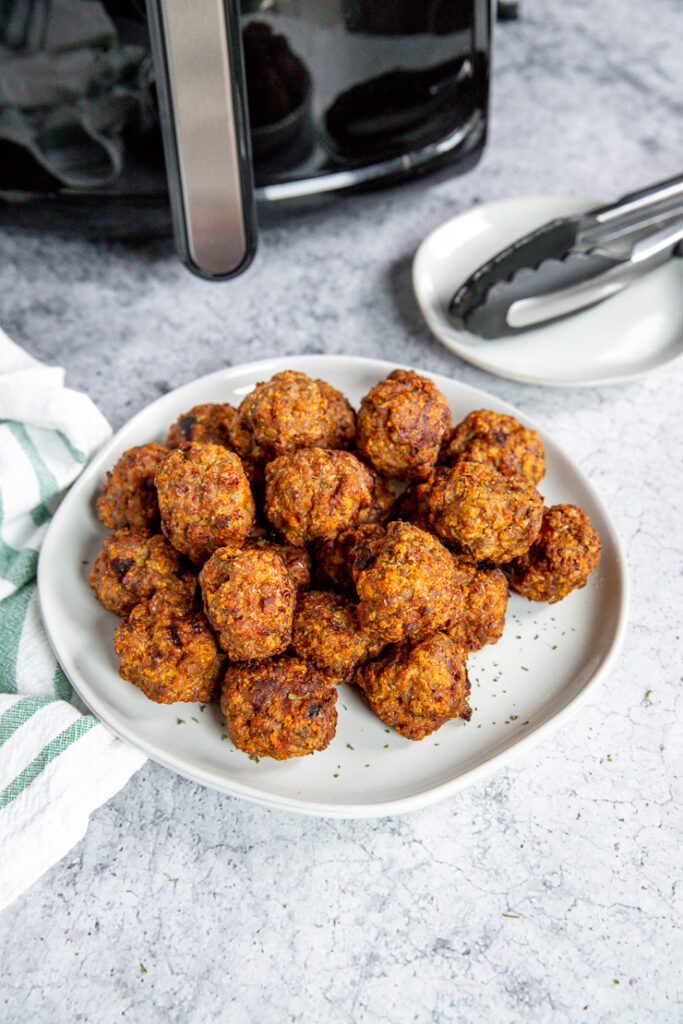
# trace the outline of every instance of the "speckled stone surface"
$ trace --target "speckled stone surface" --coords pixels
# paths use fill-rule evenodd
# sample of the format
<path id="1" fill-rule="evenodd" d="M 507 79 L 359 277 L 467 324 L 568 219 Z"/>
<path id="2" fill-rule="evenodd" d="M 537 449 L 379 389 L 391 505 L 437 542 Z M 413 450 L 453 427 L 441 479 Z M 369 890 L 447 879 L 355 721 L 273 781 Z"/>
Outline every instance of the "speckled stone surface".
<path id="1" fill-rule="evenodd" d="M 680 874 L 683 843 L 682 611 L 683 473 L 681 465 L 683 364 L 627 386 L 561 392 L 506 382 L 461 363 L 433 341 L 420 320 L 408 281 L 411 256 L 426 232 L 474 202 L 520 193 L 570 191 L 608 197 L 680 171 L 683 80 L 680 61 L 683 15 L 679 0 L 576 0 L 572 4 L 522 0 L 522 21 L 497 27 L 491 139 L 482 163 L 470 175 L 333 203 L 328 210 L 263 229 L 259 258 L 246 276 L 224 287 L 193 280 L 163 246 L 95 245 L 6 232 L 0 238 L 0 323 L 35 356 L 66 366 L 70 385 L 88 391 L 116 427 L 162 392 L 219 367 L 271 355 L 322 352 L 378 355 L 449 374 L 519 405 L 569 448 L 603 495 L 626 544 L 633 590 L 626 645 L 612 673 L 576 718 L 510 766 L 444 802 L 405 817 L 372 821 L 323 821 L 267 810 L 205 790 L 148 763 L 116 798 L 93 815 L 86 838 L 0 917 L 0 1022 L 174 1022 L 407 1024 L 411 1022 L 671 1022 L 683 1020 Z"/>

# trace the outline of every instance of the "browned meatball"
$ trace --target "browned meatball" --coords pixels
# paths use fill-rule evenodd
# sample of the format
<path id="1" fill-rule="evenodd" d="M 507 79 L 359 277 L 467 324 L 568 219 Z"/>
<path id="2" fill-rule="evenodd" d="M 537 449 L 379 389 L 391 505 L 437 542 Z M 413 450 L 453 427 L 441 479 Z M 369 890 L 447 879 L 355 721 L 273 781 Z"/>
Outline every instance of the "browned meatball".
<path id="1" fill-rule="evenodd" d="M 97 599 L 104 608 L 120 616 L 126 616 L 138 603 L 149 598 L 159 590 L 172 591 L 180 595 L 193 596 L 196 586 L 196 578 L 184 567 L 182 557 L 161 534 L 152 535 L 143 530 L 120 530 L 106 537 L 103 546 L 94 563 L 89 578 L 90 584 Z"/>
<path id="2" fill-rule="evenodd" d="M 322 397 L 327 400 L 327 414 L 334 426 L 330 432 L 325 435 L 331 438 L 331 443 L 327 441 L 315 446 L 348 449 L 352 448 L 355 442 L 356 424 L 356 413 L 344 394 L 325 381 L 320 380 L 316 381 Z"/>
<path id="3" fill-rule="evenodd" d="M 367 466 L 373 481 L 371 500 L 369 507 L 361 510 L 359 517 L 359 524 L 368 524 L 383 523 L 390 517 L 395 501 L 395 493 L 389 481 L 386 480 L 371 467 Z"/>
<path id="4" fill-rule="evenodd" d="M 222 404 L 203 404 L 195 406 L 185 413 L 170 427 L 166 442 L 168 449 L 176 448 L 186 442 L 208 442 L 231 448 L 231 431 L 237 416 L 237 410 L 228 403 Z"/>
<path id="5" fill-rule="evenodd" d="M 166 704 L 181 701 L 210 701 L 216 691 L 223 659 L 204 614 L 191 603 L 165 591 L 159 591 L 149 601 L 138 604 L 127 619 L 118 624 L 114 636 L 114 648 L 121 661 L 119 673 L 122 678 L 133 683 L 152 701 Z"/>
<path id="6" fill-rule="evenodd" d="M 436 479 L 427 500 L 429 513 L 435 532 L 444 540 L 454 545 L 465 558 L 474 561 L 508 562 L 528 549 L 538 533 L 542 520 L 543 499 L 537 490 L 517 477 L 505 477 L 486 464 L 462 461 Z"/>
<path id="7" fill-rule="evenodd" d="M 253 497 L 239 457 L 218 445 L 196 442 L 185 444 L 171 452 L 159 466 L 155 477 L 164 533 L 176 549 L 186 554 L 195 562 L 201 562 L 218 548 L 227 544 L 242 545 L 254 523 L 255 507 Z"/>
<path id="8" fill-rule="evenodd" d="M 458 584 L 456 569 L 452 556 L 435 537 L 408 523 L 394 522 L 387 527 L 385 538 L 370 553 L 367 566 L 356 574 L 356 586 L 360 601 L 358 611 L 361 624 L 387 641 L 395 643 L 404 640 L 416 640 L 444 626 L 452 613 L 454 591 Z"/>
<path id="9" fill-rule="evenodd" d="M 258 507 L 260 503 L 256 502 L 256 518 L 249 533 L 247 540 L 252 542 L 275 541 L 277 536 L 276 532 L 268 522 L 264 519 L 259 517 L 262 510 Z"/>
<path id="10" fill-rule="evenodd" d="M 361 627 L 354 604 L 342 595 L 319 591 L 310 591 L 299 597 L 294 618 L 292 637 L 292 650 L 302 658 L 313 663 L 319 670 L 334 677 L 339 682 L 346 682 L 357 665 L 378 655 L 384 648 L 386 642 Z"/>
<path id="11" fill-rule="evenodd" d="M 283 655 L 277 658 L 228 666 L 224 679 L 221 700 L 221 708 L 226 718 L 230 737 L 236 747 L 254 757 L 271 757 L 278 760 L 304 756 L 326 748 L 335 735 L 337 718 L 336 706 L 337 690 L 313 666 L 294 656 Z"/>
<path id="12" fill-rule="evenodd" d="M 428 510 L 427 499 L 433 485 L 431 476 L 428 480 L 410 484 L 397 500 L 392 511 L 392 518 L 410 523 L 428 532 L 432 529 Z"/>
<path id="13" fill-rule="evenodd" d="M 372 711 L 386 724 L 393 727 L 402 735 L 411 740 L 420 740 L 442 726 L 446 721 L 460 717 L 469 721 L 471 711 L 467 698 L 470 691 L 464 650 L 456 645 L 443 632 L 435 632 L 412 646 L 406 642 L 391 648 L 382 659 L 362 665 L 356 672 L 355 680 L 362 690 Z"/>
<path id="14" fill-rule="evenodd" d="M 267 658 L 284 651 L 291 639 L 296 590 L 283 561 L 275 552 L 267 550 L 243 550 L 235 553 L 231 548 L 219 548 L 206 562 L 199 575 L 206 615 L 211 625 L 218 635 L 219 642 L 231 660 L 238 661 Z"/>
<path id="15" fill-rule="evenodd" d="M 598 564 L 601 553 L 601 544 L 597 533 L 591 524 L 590 516 L 582 509 L 570 504 L 559 504 L 544 510 L 540 533 L 528 551 L 506 567 L 511 587 L 527 599 L 554 603 L 566 597 L 571 591 L 584 587 L 589 575 Z"/>
<path id="16" fill-rule="evenodd" d="M 344 531 L 332 540 L 319 542 L 315 549 L 315 573 L 318 584 L 324 588 L 332 588 L 356 596 L 354 573 L 366 567 L 369 560 L 374 554 L 377 542 L 385 537 L 385 529 L 377 524 L 364 524 L 353 529 Z"/>
<path id="17" fill-rule="evenodd" d="M 154 479 L 157 466 L 168 455 L 168 449 L 155 442 L 128 449 L 119 459 L 107 476 L 102 493 L 97 502 L 97 512 L 102 523 L 109 529 L 115 530 L 129 528 L 158 530 L 160 516 Z"/>
<path id="18" fill-rule="evenodd" d="M 508 594 L 507 578 L 499 568 L 481 568 L 463 563 L 458 563 L 462 581 L 459 591 L 459 613 L 454 614 L 444 630 L 456 644 L 468 652 L 476 651 L 489 644 L 496 644 L 500 639 L 504 631 Z"/>
<path id="19" fill-rule="evenodd" d="M 268 517 L 288 543 L 298 546 L 319 539 L 330 539 L 358 523 L 362 513 L 371 505 L 373 492 L 373 479 L 367 468 L 354 456 L 348 452 L 313 448 L 301 450 L 275 459 L 266 466 L 265 506 Z"/>
<path id="20" fill-rule="evenodd" d="M 433 532 L 428 503 L 429 496 L 434 485 L 448 470 L 444 467 L 438 467 L 427 480 L 413 483 L 409 485 L 396 501 L 392 510 L 391 519 L 407 521 L 428 532 Z"/>
<path id="21" fill-rule="evenodd" d="M 536 486 L 542 478 L 545 470 L 545 460 L 543 444 L 537 431 L 523 426 L 513 417 L 488 410 L 477 410 L 470 413 L 454 430 L 443 453 L 445 461 L 452 463 L 463 461 L 483 463 L 491 466 L 506 477 L 519 476 L 528 484 Z"/>
<path id="22" fill-rule="evenodd" d="M 288 544 L 280 543 L 263 538 L 255 538 L 249 537 L 244 545 L 244 550 L 257 550 L 274 552 L 282 559 L 296 590 L 306 590 L 310 588 L 312 568 L 311 557 L 309 553 L 305 548 L 301 548 Z"/>
<path id="23" fill-rule="evenodd" d="M 357 445 L 359 452 L 384 476 L 406 479 L 424 479 L 430 476 L 436 463 L 443 440 L 451 428 L 451 420 L 447 401 L 431 380 L 408 370 L 396 370 L 377 385 L 363 398 L 357 419 Z"/>
<path id="24" fill-rule="evenodd" d="M 343 395 L 324 381 L 315 380 L 298 371 L 287 370 L 273 376 L 269 381 L 260 383 L 242 400 L 232 432 L 232 441 L 236 451 L 245 458 L 259 462 L 269 461 L 277 456 L 303 448 L 347 448 L 352 443 L 355 432 L 355 417 L 351 406 Z"/>
<path id="25" fill-rule="evenodd" d="M 309 589 L 311 585 L 312 573 L 312 563 L 310 553 L 304 548 L 300 548 L 279 541 L 275 532 L 269 524 L 255 524 L 244 543 L 240 545 L 225 545 L 235 553 L 240 550 L 266 550 L 273 551 L 282 559 L 296 589 L 301 590 Z"/>

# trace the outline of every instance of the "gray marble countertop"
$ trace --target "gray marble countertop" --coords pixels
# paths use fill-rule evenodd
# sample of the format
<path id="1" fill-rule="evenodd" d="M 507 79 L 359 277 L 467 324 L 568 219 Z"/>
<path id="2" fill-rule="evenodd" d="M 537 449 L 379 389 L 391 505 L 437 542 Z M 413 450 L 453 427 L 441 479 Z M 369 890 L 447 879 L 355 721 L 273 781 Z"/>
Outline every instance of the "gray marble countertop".
<path id="1" fill-rule="evenodd" d="M 680 47 L 683 19 L 679 0 L 580 0 L 568 5 L 522 0 L 522 21 L 497 27 L 490 140 L 483 161 L 471 174 L 335 202 L 326 210 L 264 228 L 254 268 L 230 285 L 212 286 L 190 277 L 164 245 L 89 244 L 6 231 L 0 238 L 0 322 L 9 335 L 39 358 L 66 366 L 70 386 L 86 390 L 116 427 L 160 394 L 212 369 L 266 356 L 324 352 L 375 355 L 445 373 L 516 403 L 571 450 L 610 508 L 628 552 L 633 597 L 625 646 L 614 669 L 580 714 L 511 765 L 439 804 L 407 816 L 369 821 L 320 820 L 269 810 L 205 790 L 148 762 L 117 796 L 93 815 L 85 839 L 0 917 L 0 1019 L 5 1024 L 51 1021 L 228 1022 L 232 1024 L 470 1022 L 683 1021 L 680 872 L 683 791 L 681 677 L 683 475 L 680 450 L 683 364 L 624 386 L 565 391 L 509 383 L 462 363 L 431 339 L 417 311 L 410 284 L 410 258 L 427 231 L 473 203 L 517 193 L 572 192 L 608 197 L 680 171 L 682 125 Z"/>

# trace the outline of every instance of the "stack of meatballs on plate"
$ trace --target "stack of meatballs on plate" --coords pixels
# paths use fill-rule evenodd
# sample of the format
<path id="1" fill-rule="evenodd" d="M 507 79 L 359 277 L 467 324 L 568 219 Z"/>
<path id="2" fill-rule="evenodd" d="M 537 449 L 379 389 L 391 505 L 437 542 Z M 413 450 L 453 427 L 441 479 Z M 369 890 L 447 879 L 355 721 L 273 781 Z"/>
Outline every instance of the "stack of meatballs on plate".
<path id="1" fill-rule="evenodd" d="M 454 429 L 446 400 L 429 378 L 398 368 L 363 397 L 357 417 L 346 398 L 328 383 L 288 370 L 255 387 L 236 409 L 225 403 L 194 406 L 171 426 L 165 445 L 150 443 L 126 451 L 110 472 L 96 506 L 100 520 L 110 530 L 89 577 L 99 603 L 122 619 L 113 638 L 122 676 L 155 702 L 210 701 L 218 695 L 233 744 L 250 755 L 286 759 L 325 749 L 335 734 L 337 685 L 357 684 L 372 712 L 406 738 L 420 740 L 453 718 L 470 719 L 467 655 L 502 636 L 509 587 L 531 600 L 554 602 L 583 585 L 600 558 L 600 542 L 586 512 L 571 504 L 546 508 L 536 487 L 544 474 L 544 451 L 539 435 L 509 416 L 486 410 L 473 411 Z"/>

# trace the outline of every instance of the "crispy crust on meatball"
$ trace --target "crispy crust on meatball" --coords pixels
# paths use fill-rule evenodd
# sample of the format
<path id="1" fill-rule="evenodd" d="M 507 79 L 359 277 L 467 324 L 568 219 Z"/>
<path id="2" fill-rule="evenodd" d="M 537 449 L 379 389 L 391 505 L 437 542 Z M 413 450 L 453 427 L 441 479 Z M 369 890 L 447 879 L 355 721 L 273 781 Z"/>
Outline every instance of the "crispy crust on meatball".
<path id="1" fill-rule="evenodd" d="M 366 629 L 376 633 L 388 642 L 396 643 L 405 640 L 417 640 L 445 625 L 452 613 L 454 591 L 457 585 L 457 576 L 452 556 L 435 537 L 408 523 L 394 521 L 387 528 L 385 537 L 370 554 L 366 567 L 356 573 L 356 586 L 360 601 L 358 608 L 359 619 Z"/>
<path id="2" fill-rule="evenodd" d="M 252 461 L 265 462 L 283 454 L 303 448 L 346 448 L 350 446 L 355 434 L 355 414 L 343 394 L 324 381 L 316 380 L 298 371 L 288 370 L 274 375 L 269 381 L 259 383 L 242 401 L 231 433 L 232 443 L 241 456 Z"/>
<path id="3" fill-rule="evenodd" d="M 370 557 L 374 552 L 374 545 L 385 537 L 385 529 L 377 524 L 363 524 L 353 529 L 344 531 L 331 540 L 319 542 L 315 548 L 315 574 L 318 585 L 324 589 L 334 589 L 356 597 L 354 573 L 365 567 Z"/>
<path id="4" fill-rule="evenodd" d="M 344 394 L 325 381 L 317 380 L 319 391 L 327 402 L 328 410 L 327 414 L 333 425 L 330 435 L 333 443 L 326 442 L 324 446 L 348 449 L 352 447 L 355 441 L 356 425 L 356 413 Z"/>
<path id="5" fill-rule="evenodd" d="M 155 477 L 162 520 L 162 530 L 176 549 L 187 555 L 195 562 L 202 562 L 216 549 L 227 544 L 242 545 L 254 522 L 255 506 L 251 491 L 239 457 L 220 446 L 209 443 L 190 442 L 171 452 L 158 468 Z"/>
<path id="6" fill-rule="evenodd" d="M 459 613 L 454 615 L 444 629 L 454 643 L 468 652 L 476 651 L 489 644 L 496 644 L 500 639 L 504 630 L 508 596 L 507 578 L 499 568 L 479 568 L 470 564 L 459 563 L 458 567 L 461 575 Z"/>
<path id="7" fill-rule="evenodd" d="M 310 591 L 299 596 L 294 617 L 292 636 L 292 649 L 298 656 L 313 663 L 318 669 L 341 683 L 348 681 L 356 666 L 380 654 L 386 642 L 361 627 L 356 609 L 349 599 L 339 594 L 320 591 Z"/>
<path id="8" fill-rule="evenodd" d="M 426 480 L 410 484 L 395 502 L 391 515 L 391 519 L 406 521 L 428 532 L 434 532 L 431 520 L 428 501 L 431 491 L 437 480 L 441 479 L 448 470 L 444 467 L 437 467 L 433 474 Z"/>
<path id="9" fill-rule="evenodd" d="M 275 536 L 275 531 L 269 526 L 265 527 L 261 525 L 255 527 L 242 545 L 224 545 L 225 548 L 229 548 L 234 554 L 241 550 L 265 551 L 272 551 L 280 557 L 289 573 L 296 590 L 308 590 L 311 585 L 313 568 L 311 556 L 307 549 L 298 547 L 278 541 Z"/>
<path id="10" fill-rule="evenodd" d="M 436 463 L 443 440 L 451 428 L 451 419 L 447 401 L 431 380 L 408 370 L 396 370 L 372 389 L 362 400 L 357 419 L 357 447 L 362 456 L 385 476 L 406 479 L 424 479 L 430 476 Z"/>
<path id="11" fill-rule="evenodd" d="M 543 500 L 538 491 L 517 477 L 505 477 L 486 464 L 462 461 L 436 479 L 427 499 L 430 518 L 437 536 L 454 545 L 462 556 L 472 561 L 508 562 L 528 550 L 538 533 L 542 521 Z"/>
<path id="12" fill-rule="evenodd" d="M 271 757 L 277 760 L 305 756 L 326 748 L 335 735 L 337 718 L 335 704 L 338 692 L 313 666 L 294 656 L 284 655 L 277 658 L 228 666 L 223 683 L 221 708 L 226 718 L 230 737 L 236 747 L 254 757 Z"/>
<path id="13" fill-rule="evenodd" d="M 379 661 L 369 662 L 357 670 L 355 680 L 362 690 L 370 708 L 380 720 L 410 740 L 420 740 L 442 726 L 446 721 L 457 718 L 470 719 L 471 711 L 467 698 L 470 691 L 464 650 L 456 645 L 443 632 L 435 632 L 416 644 L 403 643 L 391 648 Z"/>
<path id="14" fill-rule="evenodd" d="M 128 528 L 158 530 L 160 515 L 154 478 L 157 467 L 168 454 L 168 449 L 156 442 L 130 448 L 118 460 L 112 470 L 108 472 L 101 496 L 97 500 L 97 516 L 107 528 L 113 530 Z"/>
<path id="15" fill-rule="evenodd" d="M 366 467 L 352 454 L 343 450 L 305 449 L 276 458 L 266 466 L 265 506 L 268 517 L 288 543 L 298 547 L 315 540 L 333 538 L 346 529 L 353 528 L 372 503 L 373 479 Z"/>
<path id="16" fill-rule="evenodd" d="M 431 533 L 432 529 L 428 510 L 427 499 L 432 487 L 433 476 L 426 481 L 410 484 L 397 500 L 393 510 L 392 518 L 398 520 L 409 522 L 421 529 Z"/>
<path id="17" fill-rule="evenodd" d="M 234 552 L 232 548 L 219 548 L 206 562 L 199 574 L 206 616 L 217 635 L 221 646 L 231 660 L 236 661 L 269 658 L 284 651 L 291 641 L 293 616 L 296 600 L 296 590 L 283 561 L 274 551 L 253 549 Z"/>
<path id="18" fill-rule="evenodd" d="M 269 540 L 265 538 L 250 538 L 244 543 L 244 550 L 271 551 L 281 558 L 296 590 L 308 590 L 311 585 L 312 565 L 310 553 L 304 548 L 296 547 L 292 545 Z"/>
<path id="19" fill-rule="evenodd" d="M 390 516 L 395 502 L 395 493 L 389 481 L 386 480 L 370 466 L 366 466 L 373 480 L 371 500 L 369 507 L 361 510 L 358 520 L 359 524 L 377 524 L 386 522 Z"/>
<path id="20" fill-rule="evenodd" d="M 134 606 L 149 598 L 159 590 L 167 590 L 191 598 L 196 588 L 196 579 L 184 565 L 182 557 L 161 534 L 151 534 L 146 531 L 125 529 L 108 535 L 92 567 L 89 579 L 90 585 L 99 603 L 107 610 L 122 617 L 127 616 Z"/>
<path id="21" fill-rule="evenodd" d="M 535 487 L 543 477 L 545 470 L 545 454 L 540 436 L 536 430 L 525 427 L 513 417 L 488 410 L 476 410 L 468 414 L 454 430 L 444 450 L 444 461 L 454 464 L 459 461 L 484 463 L 491 466 L 506 477 L 517 476 Z"/>
<path id="22" fill-rule="evenodd" d="M 135 606 L 127 619 L 118 624 L 114 636 L 114 648 L 121 661 L 119 673 L 122 678 L 134 684 L 150 699 L 158 703 L 210 701 L 216 692 L 223 659 L 204 614 L 191 603 L 165 591 L 159 591 L 148 601 Z"/>
<path id="23" fill-rule="evenodd" d="M 231 432 L 237 416 L 237 410 L 227 402 L 222 404 L 200 404 L 183 413 L 169 429 L 166 445 L 169 449 L 174 449 L 187 442 L 208 442 L 231 448 Z"/>
<path id="24" fill-rule="evenodd" d="M 578 506 L 567 504 L 558 504 L 544 510 L 542 526 L 539 534 L 529 550 L 506 567 L 511 587 L 518 593 L 530 600 L 554 603 L 562 599 L 574 590 L 584 587 L 589 575 L 598 564 L 601 554 L 601 543 L 588 514 Z"/>

